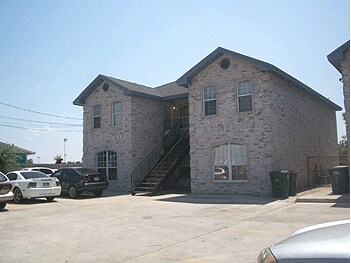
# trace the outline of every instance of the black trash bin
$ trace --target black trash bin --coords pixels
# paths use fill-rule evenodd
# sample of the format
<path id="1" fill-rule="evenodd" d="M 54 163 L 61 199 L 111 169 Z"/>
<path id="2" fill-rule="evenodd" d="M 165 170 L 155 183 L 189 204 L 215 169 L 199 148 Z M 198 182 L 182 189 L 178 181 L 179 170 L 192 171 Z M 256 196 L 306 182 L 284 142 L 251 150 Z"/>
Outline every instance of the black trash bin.
<path id="1" fill-rule="evenodd" d="M 285 173 L 282 173 L 282 171 L 273 171 L 275 172 L 270 172 L 270 177 L 272 188 L 272 197 L 277 198 L 288 198 L 289 196 L 289 174 Z"/>
<path id="2" fill-rule="evenodd" d="M 289 180 L 289 196 L 295 196 L 297 191 L 296 190 L 297 173 L 294 171 L 284 171 L 280 172 L 283 173 L 288 174 Z"/>
<path id="3" fill-rule="evenodd" d="M 337 166 L 332 169 L 331 168 L 331 172 L 332 192 L 335 194 L 343 194 L 350 193 L 350 187 L 349 182 L 350 178 L 349 173 L 349 167 L 347 166 Z"/>

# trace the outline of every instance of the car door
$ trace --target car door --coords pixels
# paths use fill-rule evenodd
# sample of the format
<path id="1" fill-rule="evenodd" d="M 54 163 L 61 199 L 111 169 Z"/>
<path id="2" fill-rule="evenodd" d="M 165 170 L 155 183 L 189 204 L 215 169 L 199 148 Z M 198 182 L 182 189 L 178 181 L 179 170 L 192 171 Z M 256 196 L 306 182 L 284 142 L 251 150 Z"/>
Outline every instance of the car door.
<path id="1" fill-rule="evenodd" d="M 62 192 L 67 192 L 69 186 L 69 182 L 67 182 L 67 177 L 65 175 L 65 171 L 64 169 L 56 171 L 53 175 L 52 173 L 52 177 L 55 177 L 60 181 L 61 189 Z"/>
<path id="2" fill-rule="evenodd" d="M 70 185 L 75 185 L 77 187 L 79 184 L 81 176 L 73 169 L 68 169 L 66 170 L 65 171 L 65 175 L 67 178 L 67 182 L 68 180 Z"/>

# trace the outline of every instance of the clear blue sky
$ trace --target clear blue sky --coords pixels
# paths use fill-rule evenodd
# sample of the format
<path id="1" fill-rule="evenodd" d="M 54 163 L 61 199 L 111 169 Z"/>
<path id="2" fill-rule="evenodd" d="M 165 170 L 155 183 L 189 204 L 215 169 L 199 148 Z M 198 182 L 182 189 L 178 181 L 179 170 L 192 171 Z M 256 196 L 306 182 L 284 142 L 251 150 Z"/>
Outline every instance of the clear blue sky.
<path id="1" fill-rule="evenodd" d="M 89 83 L 100 73 L 153 87 L 175 80 L 219 46 L 271 63 L 298 79 L 339 105 L 343 107 L 342 83 L 338 81 L 340 74 L 327 60 L 326 56 L 350 38 L 350 5 L 348 0 L 277 0 L 181 1 L 109 1 L 75 0 L 71 1 L 35 0 L 0 0 L 0 102 L 33 111 L 82 119 L 82 107 L 74 106 L 72 102 Z M 54 163 L 53 156 L 64 153 L 64 138 L 67 138 L 66 151 L 68 161 L 79 161 L 82 156 L 82 127 L 61 124 L 82 124 L 82 121 L 47 116 L 0 104 L 0 140 L 34 151 L 36 155 L 30 157 L 36 162 Z M 338 136 L 345 134 L 345 127 L 340 113 L 338 113 Z M 36 121 L 30 122 L 17 119 Z"/>

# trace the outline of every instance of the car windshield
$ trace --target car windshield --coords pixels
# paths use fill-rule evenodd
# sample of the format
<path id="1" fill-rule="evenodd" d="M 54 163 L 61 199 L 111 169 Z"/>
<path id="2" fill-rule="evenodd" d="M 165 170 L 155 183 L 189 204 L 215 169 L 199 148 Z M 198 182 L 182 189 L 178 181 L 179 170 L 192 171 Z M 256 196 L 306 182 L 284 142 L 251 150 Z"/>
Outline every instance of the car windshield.
<path id="1" fill-rule="evenodd" d="M 20 172 L 21 175 L 26 179 L 41 178 L 47 178 L 48 176 L 43 173 L 34 171 L 27 171 L 25 172 Z"/>
<path id="2" fill-rule="evenodd" d="M 81 174 L 94 174 L 99 173 L 95 170 L 90 168 L 76 168 L 75 170 Z"/>

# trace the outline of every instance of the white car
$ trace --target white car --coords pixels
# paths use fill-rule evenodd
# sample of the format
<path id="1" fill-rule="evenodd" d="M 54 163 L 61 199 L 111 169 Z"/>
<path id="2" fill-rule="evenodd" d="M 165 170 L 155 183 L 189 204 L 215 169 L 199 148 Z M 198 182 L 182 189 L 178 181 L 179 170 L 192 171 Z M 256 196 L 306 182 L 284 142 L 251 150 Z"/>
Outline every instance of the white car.
<path id="1" fill-rule="evenodd" d="M 342 221 L 330 222 L 305 228 L 298 231 L 288 238 L 276 244 L 262 250 L 255 263 L 292 263 L 303 262 L 334 263 L 350 263 L 350 220 L 344 220 Z"/>
<path id="2" fill-rule="evenodd" d="M 48 175 L 49 176 L 54 173 L 57 169 L 53 169 L 46 167 L 27 167 L 29 168 L 24 168 L 20 171 L 39 171 L 43 173 Z"/>
<path id="3" fill-rule="evenodd" d="M 21 203 L 25 199 L 41 198 L 45 198 L 49 201 L 53 201 L 55 197 L 60 195 L 61 191 L 60 181 L 56 178 L 52 178 L 41 172 L 35 171 L 15 171 L 9 173 L 6 175 L 9 179 L 12 185 L 14 197 L 13 199 L 15 203 Z"/>
<path id="4" fill-rule="evenodd" d="M 5 208 L 6 204 L 7 201 L 11 201 L 13 198 L 13 193 L 11 192 L 12 186 L 9 180 L 4 174 L 0 172 L 0 209 L 1 209 Z"/>

